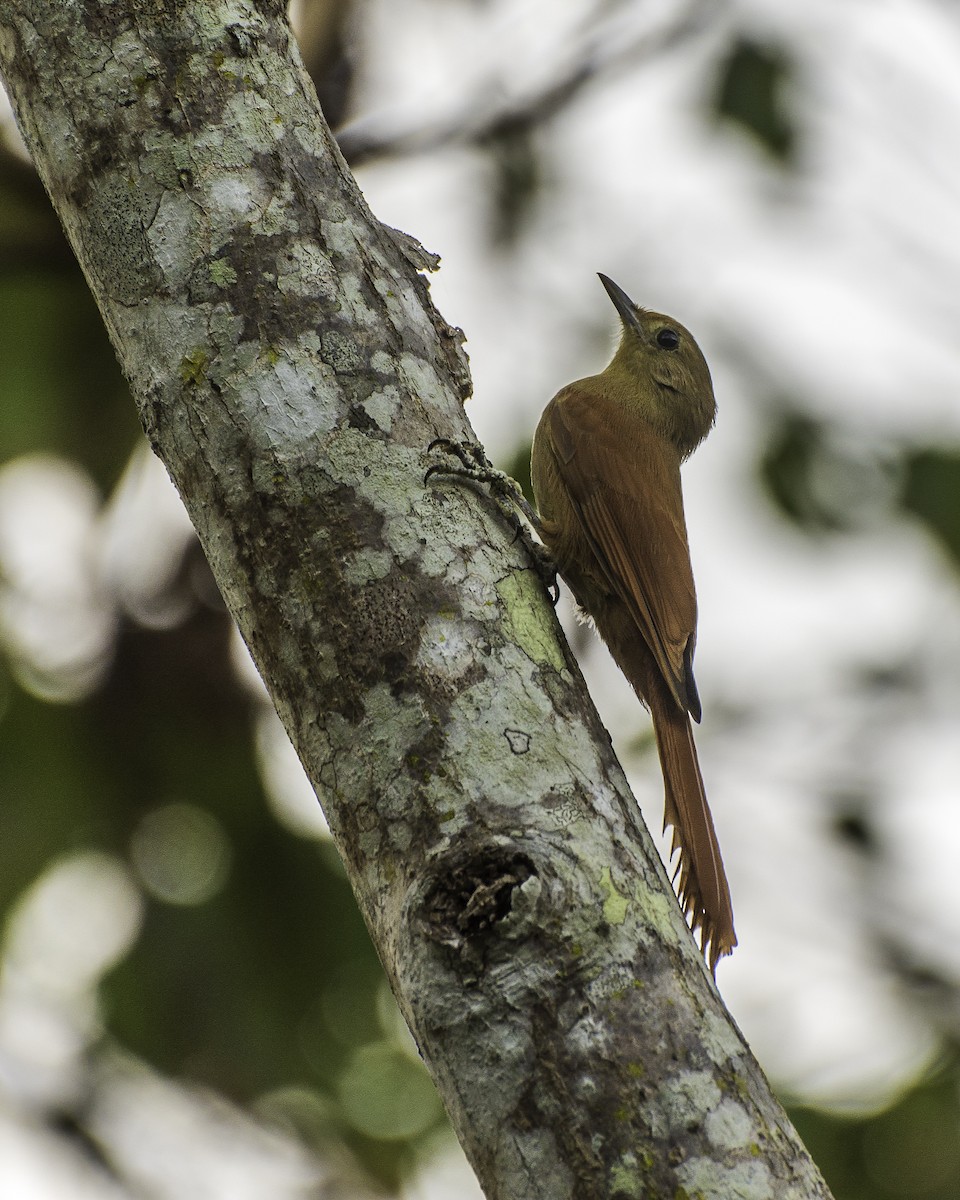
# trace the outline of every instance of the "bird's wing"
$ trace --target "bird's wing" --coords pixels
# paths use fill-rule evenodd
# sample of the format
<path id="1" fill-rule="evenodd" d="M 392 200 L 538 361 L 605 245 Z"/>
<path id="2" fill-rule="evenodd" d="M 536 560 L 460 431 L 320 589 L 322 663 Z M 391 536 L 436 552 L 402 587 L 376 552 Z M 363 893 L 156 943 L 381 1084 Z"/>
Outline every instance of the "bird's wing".
<path id="1" fill-rule="evenodd" d="M 680 486 L 679 456 L 664 452 L 662 439 L 639 415 L 633 420 L 625 419 L 623 407 L 605 399 L 601 391 L 580 386 L 561 390 L 548 407 L 546 428 L 560 478 L 585 535 L 591 545 L 610 590 L 630 609 L 638 627 L 677 703 L 699 721 L 701 709 L 691 669 L 697 613 Z"/>

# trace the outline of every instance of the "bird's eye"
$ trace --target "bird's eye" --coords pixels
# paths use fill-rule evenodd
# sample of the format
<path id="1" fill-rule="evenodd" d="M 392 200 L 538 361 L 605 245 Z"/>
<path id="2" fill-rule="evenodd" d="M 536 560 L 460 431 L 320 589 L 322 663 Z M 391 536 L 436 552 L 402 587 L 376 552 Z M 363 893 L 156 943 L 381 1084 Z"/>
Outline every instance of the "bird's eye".
<path id="1" fill-rule="evenodd" d="M 680 335 L 673 329 L 668 327 L 660 330 L 656 336 L 656 341 L 661 348 L 668 350 L 673 350 L 677 349 L 680 343 Z"/>

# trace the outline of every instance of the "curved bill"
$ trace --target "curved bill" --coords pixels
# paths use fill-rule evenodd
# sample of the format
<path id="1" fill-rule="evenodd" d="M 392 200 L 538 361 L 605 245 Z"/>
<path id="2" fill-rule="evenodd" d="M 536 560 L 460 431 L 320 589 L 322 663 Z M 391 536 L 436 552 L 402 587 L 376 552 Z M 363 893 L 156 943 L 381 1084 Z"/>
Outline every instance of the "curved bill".
<path id="1" fill-rule="evenodd" d="M 602 273 L 598 273 L 599 278 L 619 314 L 624 325 L 641 334 L 641 331 L 635 305 L 625 291 L 609 277 Z"/>

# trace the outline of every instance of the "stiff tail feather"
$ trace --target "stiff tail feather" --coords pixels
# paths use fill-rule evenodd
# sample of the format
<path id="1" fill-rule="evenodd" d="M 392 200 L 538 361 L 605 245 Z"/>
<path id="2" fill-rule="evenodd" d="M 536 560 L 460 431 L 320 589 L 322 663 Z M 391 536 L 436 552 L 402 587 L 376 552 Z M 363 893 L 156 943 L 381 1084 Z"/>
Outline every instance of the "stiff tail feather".
<path id="1" fill-rule="evenodd" d="M 729 891 L 715 831 L 702 780 L 689 715 L 665 695 L 659 704 L 650 705 L 665 785 L 664 827 L 673 826 L 672 852 L 680 851 L 675 877 L 682 906 L 694 932 L 700 931 L 702 952 L 714 974 L 719 959 L 733 950 L 737 943 Z"/>

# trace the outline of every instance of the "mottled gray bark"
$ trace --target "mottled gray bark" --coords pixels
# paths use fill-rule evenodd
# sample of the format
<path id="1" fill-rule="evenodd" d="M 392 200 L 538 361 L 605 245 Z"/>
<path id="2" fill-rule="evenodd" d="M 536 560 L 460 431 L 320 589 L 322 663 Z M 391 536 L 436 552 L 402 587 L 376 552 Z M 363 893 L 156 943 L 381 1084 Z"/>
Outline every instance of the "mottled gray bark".
<path id="1" fill-rule="evenodd" d="M 824 1197 L 827 1193 L 718 996 L 691 938 L 538 579 L 497 509 L 457 483 L 423 484 L 427 444 L 437 435 L 466 438 L 466 373 L 457 335 L 434 312 L 414 253 L 372 216 L 334 146 L 277 6 L 234 0 L 170 3 L 7 0 L 0 13 L 0 61 L 22 130 L 90 282 L 156 449 L 178 485 L 219 583 L 319 796 L 396 994 L 488 1197 L 535 1197 Z"/>

